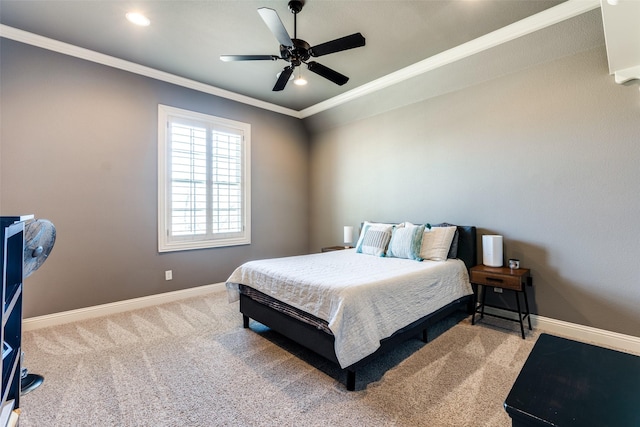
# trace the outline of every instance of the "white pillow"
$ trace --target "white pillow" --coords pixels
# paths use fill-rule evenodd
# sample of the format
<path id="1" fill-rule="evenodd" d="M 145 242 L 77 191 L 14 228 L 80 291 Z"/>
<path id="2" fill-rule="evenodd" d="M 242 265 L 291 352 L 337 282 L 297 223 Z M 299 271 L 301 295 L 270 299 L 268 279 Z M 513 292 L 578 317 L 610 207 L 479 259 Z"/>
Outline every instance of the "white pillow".
<path id="1" fill-rule="evenodd" d="M 446 260 L 457 226 L 452 226 L 450 227 L 433 227 L 424 231 L 420 253 L 420 258 L 438 261 L 442 261 Z"/>

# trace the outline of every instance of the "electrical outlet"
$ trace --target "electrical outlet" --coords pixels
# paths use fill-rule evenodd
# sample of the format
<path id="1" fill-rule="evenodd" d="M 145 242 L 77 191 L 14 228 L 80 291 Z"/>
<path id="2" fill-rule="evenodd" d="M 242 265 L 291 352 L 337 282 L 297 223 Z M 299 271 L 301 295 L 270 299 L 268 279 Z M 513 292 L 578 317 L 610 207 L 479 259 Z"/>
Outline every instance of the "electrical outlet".
<path id="1" fill-rule="evenodd" d="M 503 289 L 498 287 L 494 287 L 494 292 L 499 293 L 503 293 Z"/>
<path id="2" fill-rule="evenodd" d="M 166 271 L 165 272 L 165 280 L 170 281 L 168 280 L 172 280 L 172 270 L 168 270 Z"/>

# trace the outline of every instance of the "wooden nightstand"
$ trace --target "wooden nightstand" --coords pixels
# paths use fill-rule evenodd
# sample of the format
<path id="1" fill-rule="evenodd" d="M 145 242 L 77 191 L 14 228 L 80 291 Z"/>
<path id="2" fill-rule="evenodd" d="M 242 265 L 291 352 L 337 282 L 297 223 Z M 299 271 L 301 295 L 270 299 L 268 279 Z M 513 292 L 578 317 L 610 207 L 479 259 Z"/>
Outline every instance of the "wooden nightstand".
<path id="1" fill-rule="evenodd" d="M 525 286 L 531 284 L 530 270 L 522 268 L 516 269 L 511 269 L 507 267 L 490 267 L 481 265 L 470 268 L 470 283 L 478 285 L 477 292 L 474 293 L 472 324 L 475 324 L 475 314 L 480 312 L 480 318 L 483 318 L 485 314 L 491 316 L 513 321 L 519 322 L 523 340 L 525 337 L 523 321 L 526 317 L 528 321 L 529 330 L 532 330 L 530 314 Z M 485 304 L 486 294 L 487 287 L 499 288 L 514 291 L 518 311 L 506 308 L 488 305 Z M 491 313 L 485 313 L 485 307 L 498 308 L 518 314 L 518 319 L 515 319 Z M 520 292 L 524 295 L 524 299 L 526 312 L 522 313 L 519 296 Z M 482 287 L 482 294 L 480 306 L 477 303 L 478 295 Z"/>
<path id="2" fill-rule="evenodd" d="M 329 247 L 325 247 L 321 248 L 321 252 L 327 252 L 339 250 L 350 249 L 354 247 L 352 246 L 331 246 Z"/>

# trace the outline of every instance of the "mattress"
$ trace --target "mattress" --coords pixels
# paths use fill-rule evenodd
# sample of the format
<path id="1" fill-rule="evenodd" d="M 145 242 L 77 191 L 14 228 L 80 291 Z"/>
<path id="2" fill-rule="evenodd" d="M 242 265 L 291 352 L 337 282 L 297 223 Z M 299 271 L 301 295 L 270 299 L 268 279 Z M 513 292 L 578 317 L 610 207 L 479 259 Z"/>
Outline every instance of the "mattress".
<path id="1" fill-rule="evenodd" d="M 394 332 L 415 321 L 462 297 L 473 294 L 466 267 L 462 261 L 455 259 L 444 261 L 422 261 L 366 255 L 352 249 L 346 250 L 290 257 L 251 261 L 239 266 L 226 281 L 230 302 L 239 299 L 239 285 L 245 285 L 327 322 L 328 327 L 335 337 L 335 353 L 341 367 L 347 367 L 374 352 L 380 345 L 380 340 L 391 336 Z"/>
<path id="2" fill-rule="evenodd" d="M 280 301 L 250 287 L 243 285 L 239 285 L 239 290 L 241 294 L 245 295 L 253 300 L 287 315 L 312 326 L 328 334 L 333 335 L 332 331 L 328 328 L 328 322 Z"/>

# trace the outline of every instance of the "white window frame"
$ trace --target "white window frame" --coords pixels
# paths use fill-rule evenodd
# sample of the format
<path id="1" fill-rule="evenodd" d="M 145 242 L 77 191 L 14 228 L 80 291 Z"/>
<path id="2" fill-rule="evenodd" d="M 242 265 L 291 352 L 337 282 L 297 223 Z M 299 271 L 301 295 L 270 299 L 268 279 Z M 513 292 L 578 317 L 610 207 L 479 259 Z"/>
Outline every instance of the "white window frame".
<path id="1" fill-rule="evenodd" d="M 159 104 L 158 109 L 158 252 L 164 252 L 244 245 L 251 244 L 251 235 L 250 170 L 251 126 L 249 124 Z M 172 236 L 171 215 L 172 211 L 171 188 L 172 184 L 171 169 L 171 145 L 169 127 L 172 122 L 179 122 L 185 124 L 194 124 L 206 126 L 208 130 L 236 133 L 242 135 L 241 186 L 242 211 L 241 216 L 242 230 L 237 232 L 213 234 L 209 228 L 204 235 L 193 234 L 178 236 Z M 207 197 L 207 206 L 211 207 L 212 200 Z M 207 208 L 207 217 L 211 220 L 211 211 Z"/>

